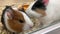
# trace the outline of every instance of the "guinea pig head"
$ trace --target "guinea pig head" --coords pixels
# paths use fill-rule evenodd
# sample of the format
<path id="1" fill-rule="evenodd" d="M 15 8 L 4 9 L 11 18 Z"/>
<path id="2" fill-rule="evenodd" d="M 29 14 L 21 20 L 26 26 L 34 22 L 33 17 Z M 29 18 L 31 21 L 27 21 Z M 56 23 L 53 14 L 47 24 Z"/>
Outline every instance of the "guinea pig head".
<path id="1" fill-rule="evenodd" d="M 25 13 L 21 11 L 15 10 L 11 8 L 12 9 L 8 9 L 6 10 L 7 12 L 6 11 L 7 15 L 8 19 L 7 19 L 9 27 L 8 29 L 13 32 L 22 32 L 24 30 L 32 29 L 30 28 L 33 27 L 33 23 L 32 22 L 29 18 Z"/>
<path id="2" fill-rule="evenodd" d="M 44 17 L 46 15 L 45 11 L 46 7 L 44 4 L 43 0 L 37 0 L 34 4 L 31 9 L 38 13 L 43 15 Z"/>
<path id="3" fill-rule="evenodd" d="M 43 2 L 42 1 L 44 0 L 37 0 L 35 1 L 29 5 L 29 6 L 26 11 L 26 12 L 28 15 L 28 16 L 32 17 L 39 18 L 46 15 L 45 10 L 46 8 Z"/>

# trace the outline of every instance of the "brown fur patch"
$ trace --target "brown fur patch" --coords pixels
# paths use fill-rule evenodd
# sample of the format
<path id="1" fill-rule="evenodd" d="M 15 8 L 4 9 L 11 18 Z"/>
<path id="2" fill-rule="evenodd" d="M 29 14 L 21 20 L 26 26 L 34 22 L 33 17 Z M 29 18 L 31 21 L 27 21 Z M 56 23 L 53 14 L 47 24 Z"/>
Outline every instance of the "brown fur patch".
<path id="1" fill-rule="evenodd" d="M 11 29 L 12 29 L 17 32 L 22 32 L 23 30 L 23 29 L 25 22 L 23 15 L 19 12 L 17 11 L 13 11 L 13 19 L 8 19 L 8 23 Z M 22 20 L 24 23 L 19 22 L 19 20 Z"/>
<path id="2" fill-rule="evenodd" d="M 36 12 L 43 15 L 44 16 L 46 16 L 46 14 L 45 10 L 41 9 L 36 9 Z"/>

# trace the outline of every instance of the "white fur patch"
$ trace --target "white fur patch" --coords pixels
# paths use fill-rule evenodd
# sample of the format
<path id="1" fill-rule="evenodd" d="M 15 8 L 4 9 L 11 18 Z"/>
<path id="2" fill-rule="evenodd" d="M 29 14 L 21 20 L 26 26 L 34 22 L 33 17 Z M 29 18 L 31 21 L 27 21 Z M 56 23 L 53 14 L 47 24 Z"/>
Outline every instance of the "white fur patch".
<path id="1" fill-rule="evenodd" d="M 46 12 L 48 17 L 54 19 L 52 20 L 59 19 L 60 19 L 60 0 L 49 0 L 49 1 Z"/>
<path id="2" fill-rule="evenodd" d="M 17 10 L 19 10 L 15 7 L 12 7 L 12 9 Z"/>
<path id="3" fill-rule="evenodd" d="M 60 20 L 60 0 L 49 0 L 49 2 L 47 6 L 46 12 L 47 16 L 45 17 L 44 18 L 43 22 L 47 24 L 44 25 L 47 25 L 57 20 Z"/>
<path id="4" fill-rule="evenodd" d="M 23 29 L 26 30 L 31 29 L 29 28 L 33 27 L 33 23 L 27 15 L 23 12 L 21 12 L 23 15 L 26 22 Z"/>

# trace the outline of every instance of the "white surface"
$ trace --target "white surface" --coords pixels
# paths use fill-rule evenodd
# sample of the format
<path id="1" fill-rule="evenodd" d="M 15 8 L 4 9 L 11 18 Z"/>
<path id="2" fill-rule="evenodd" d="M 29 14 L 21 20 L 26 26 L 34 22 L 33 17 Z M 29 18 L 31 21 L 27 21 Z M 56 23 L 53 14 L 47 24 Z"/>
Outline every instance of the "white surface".
<path id="1" fill-rule="evenodd" d="M 60 27 L 60 23 L 56 24 L 47 28 L 41 30 L 33 33 L 31 34 L 44 34 L 56 29 Z"/>

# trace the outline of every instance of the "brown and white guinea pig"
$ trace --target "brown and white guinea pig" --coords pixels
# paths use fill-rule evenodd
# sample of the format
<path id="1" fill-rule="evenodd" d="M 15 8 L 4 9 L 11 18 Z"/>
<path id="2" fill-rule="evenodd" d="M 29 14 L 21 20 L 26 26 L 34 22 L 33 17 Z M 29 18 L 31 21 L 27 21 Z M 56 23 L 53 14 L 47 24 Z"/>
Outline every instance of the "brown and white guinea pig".
<path id="1" fill-rule="evenodd" d="M 46 4 L 47 2 L 43 0 L 36 0 L 30 4 L 26 11 L 26 12 L 30 17 L 34 17 L 38 18 L 46 15 L 45 11 L 46 9 Z"/>
<path id="2" fill-rule="evenodd" d="M 27 30 L 31 29 L 33 27 L 33 23 L 30 19 L 23 11 L 19 11 L 15 8 L 13 8 L 10 6 L 6 6 L 6 7 L 3 11 L 1 21 L 4 26 L 7 30 L 15 33 L 19 33 L 24 31 Z"/>

